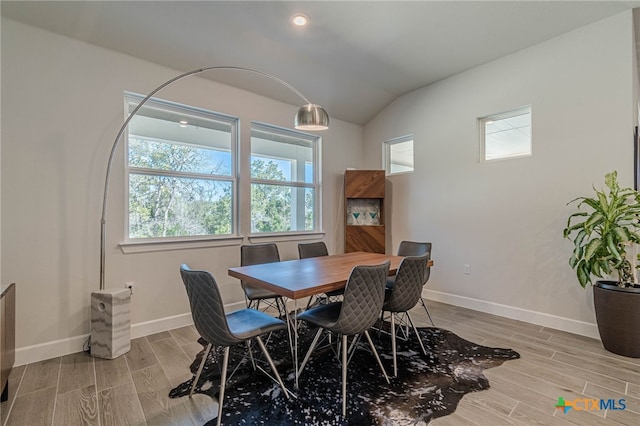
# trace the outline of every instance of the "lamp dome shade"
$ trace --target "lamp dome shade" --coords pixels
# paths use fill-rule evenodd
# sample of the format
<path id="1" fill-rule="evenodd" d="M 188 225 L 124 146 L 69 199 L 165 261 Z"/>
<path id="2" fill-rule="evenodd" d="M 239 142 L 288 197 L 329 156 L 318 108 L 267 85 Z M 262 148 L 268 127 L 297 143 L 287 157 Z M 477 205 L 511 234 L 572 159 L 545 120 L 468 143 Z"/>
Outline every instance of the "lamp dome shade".
<path id="1" fill-rule="evenodd" d="M 307 130 L 312 131 L 325 130 L 329 128 L 329 117 L 325 109 L 319 105 L 309 103 L 301 107 L 298 111 L 295 117 L 294 124 L 295 128 L 301 130 Z"/>

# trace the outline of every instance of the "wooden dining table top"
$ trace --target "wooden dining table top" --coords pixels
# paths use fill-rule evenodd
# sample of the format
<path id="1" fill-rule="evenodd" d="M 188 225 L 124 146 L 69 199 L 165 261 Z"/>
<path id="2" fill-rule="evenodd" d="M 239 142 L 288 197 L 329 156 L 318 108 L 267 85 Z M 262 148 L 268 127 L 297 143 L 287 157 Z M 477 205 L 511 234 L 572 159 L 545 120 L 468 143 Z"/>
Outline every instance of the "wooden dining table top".
<path id="1" fill-rule="evenodd" d="M 400 256 L 363 252 L 348 253 L 285 261 L 229 268 L 228 275 L 269 290 L 287 298 L 296 299 L 339 289 L 345 286 L 353 267 L 360 265 L 377 265 L 390 260 L 390 276 L 395 274 L 403 258 Z"/>

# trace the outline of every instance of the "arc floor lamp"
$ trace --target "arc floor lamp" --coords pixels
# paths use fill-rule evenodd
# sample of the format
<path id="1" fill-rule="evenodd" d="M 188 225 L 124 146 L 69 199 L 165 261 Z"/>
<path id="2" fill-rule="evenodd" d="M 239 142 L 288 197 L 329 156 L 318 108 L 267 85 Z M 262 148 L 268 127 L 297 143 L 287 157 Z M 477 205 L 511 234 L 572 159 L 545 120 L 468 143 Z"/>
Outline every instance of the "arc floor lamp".
<path id="1" fill-rule="evenodd" d="M 299 130 L 316 131 L 328 129 L 329 125 L 329 117 L 325 109 L 318 105 L 312 103 L 293 86 L 279 78 L 265 72 L 249 68 L 234 66 L 211 66 L 190 71 L 171 78 L 154 89 L 133 109 L 121 126 L 112 145 L 107 165 L 104 187 L 100 225 L 100 292 L 92 292 L 91 313 L 91 354 L 103 358 L 114 358 L 128 351 L 130 347 L 129 340 L 129 292 L 125 289 L 126 297 L 122 295 L 123 291 L 119 288 L 113 291 L 105 290 L 106 223 L 107 204 L 110 178 L 113 160 L 118 146 L 129 123 L 137 113 L 157 92 L 181 79 L 208 71 L 221 70 L 241 71 L 265 77 L 278 83 L 293 92 L 302 99 L 305 103 L 297 112 L 294 119 L 294 127 Z"/>

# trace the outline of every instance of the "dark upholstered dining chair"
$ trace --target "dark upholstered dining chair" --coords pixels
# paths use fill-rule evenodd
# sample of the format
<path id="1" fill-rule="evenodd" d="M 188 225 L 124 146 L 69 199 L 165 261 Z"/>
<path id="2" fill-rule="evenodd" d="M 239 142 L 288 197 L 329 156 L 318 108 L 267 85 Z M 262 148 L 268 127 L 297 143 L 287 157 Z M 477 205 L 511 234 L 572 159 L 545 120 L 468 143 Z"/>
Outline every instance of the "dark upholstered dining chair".
<path id="1" fill-rule="evenodd" d="M 391 289 L 386 288 L 385 301 L 382 310 L 390 313 L 390 321 L 394 375 L 397 378 L 396 330 L 396 318 L 400 319 L 400 324 L 408 323 L 415 333 L 423 353 L 426 355 L 426 351 L 416 327 L 408 311 L 412 309 L 417 304 L 420 299 L 423 285 L 423 279 L 427 265 L 428 257 L 427 253 L 420 256 L 408 256 L 404 258 L 398 268 L 394 285 Z"/>
<path id="2" fill-rule="evenodd" d="M 286 308 L 285 303 L 281 296 L 271 291 L 251 284 L 241 280 L 241 283 L 245 296 L 247 307 L 250 308 L 260 309 L 260 303 L 265 301 L 265 305 L 271 306 L 277 309 L 280 317 L 286 316 Z M 279 262 L 280 258 L 278 248 L 275 243 L 265 243 L 267 244 L 243 245 L 240 247 L 241 253 L 241 266 L 245 266 L 268 263 Z"/>
<path id="3" fill-rule="evenodd" d="M 328 251 L 325 243 L 321 241 L 320 242 L 306 243 L 302 243 L 298 244 L 298 250 L 300 259 L 324 256 L 328 256 Z"/>
<path id="4" fill-rule="evenodd" d="M 378 265 L 362 265 L 354 267 L 347 281 L 342 302 L 337 302 L 321 305 L 307 310 L 298 316 L 299 319 L 319 328 L 300 367 L 300 375 L 309 360 L 313 351 L 317 345 L 323 331 L 338 334 L 341 338 L 342 396 L 342 415 L 346 417 L 347 359 L 348 346 L 347 341 L 347 336 L 353 336 L 351 347 L 355 352 L 360 336 L 364 334 L 379 366 L 388 384 L 389 379 L 371 339 L 368 331 L 380 315 L 384 299 L 385 285 L 389 270 L 390 262 L 388 261 Z"/>
<path id="5" fill-rule="evenodd" d="M 191 270 L 186 264 L 180 266 L 180 273 L 186 289 L 196 330 L 207 343 L 206 347 L 188 396 L 192 396 L 210 352 L 213 346 L 224 347 L 224 353 L 221 371 L 217 425 L 221 425 L 223 403 L 226 384 L 229 355 L 231 346 L 246 342 L 255 338 L 287 399 L 289 394 L 260 336 L 278 330 L 286 328 L 285 322 L 255 309 L 244 309 L 226 314 L 217 283 L 211 273 L 204 271 Z"/>
<path id="6" fill-rule="evenodd" d="M 426 261 L 431 261 L 432 243 L 430 242 L 401 241 L 397 254 L 399 256 L 419 256 L 425 254 L 428 256 Z M 419 301 L 425 310 L 432 325 L 435 326 L 431 316 L 422 295 L 420 295 Z M 430 266 L 427 265 L 423 279 L 423 286 L 426 284 L 430 276 Z M 387 279 L 387 288 L 392 288 L 395 282 L 396 276 L 392 276 Z"/>
<path id="7" fill-rule="evenodd" d="M 328 251 L 325 243 L 321 241 L 320 242 L 306 243 L 302 243 L 298 244 L 299 259 L 302 259 L 325 256 L 328 256 Z M 325 293 L 326 299 L 329 302 L 335 301 L 339 301 L 344 292 L 344 289 L 339 289 Z M 312 298 L 310 298 L 307 305 L 307 309 L 311 306 Z M 321 298 L 316 298 L 319 300 Z"/>

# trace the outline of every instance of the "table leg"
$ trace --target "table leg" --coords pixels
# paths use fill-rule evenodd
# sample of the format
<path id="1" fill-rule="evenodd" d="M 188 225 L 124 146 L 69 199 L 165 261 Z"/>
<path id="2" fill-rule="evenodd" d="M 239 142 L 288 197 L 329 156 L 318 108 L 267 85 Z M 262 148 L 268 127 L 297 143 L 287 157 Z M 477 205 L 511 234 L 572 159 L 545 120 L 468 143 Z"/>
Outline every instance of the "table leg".
<path id="1" fill-rule="evenodd" d="M 294 368 L 295 386 L 296 391 L 299 389 L 298 382 L 299 373 L 298 364 L 298 340 L 297 307 L 297 300 L 293 299 L 294 304 L 293 315 L 293 322 L 290 317 L 289 310 L 285 309 L 287 324 L 287 328 L 293 363 Z M 286 308 L 286 301 L 285 306 Z"/>

